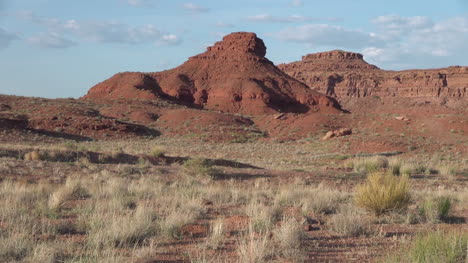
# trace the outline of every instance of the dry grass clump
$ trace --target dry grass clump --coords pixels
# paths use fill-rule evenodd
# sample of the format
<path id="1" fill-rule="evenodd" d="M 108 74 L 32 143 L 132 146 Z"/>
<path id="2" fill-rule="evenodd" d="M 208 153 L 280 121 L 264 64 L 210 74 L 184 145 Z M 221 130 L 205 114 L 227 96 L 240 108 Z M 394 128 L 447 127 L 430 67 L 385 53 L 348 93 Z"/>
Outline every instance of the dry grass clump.
<path id="1" fill-rule="evenodd" d="M 319 185 L 318 187 L 310 189 L 310 191 L 307 197 L 301 200 L 301 205 L 303 213 L 306 214 L 310 211 L 314 212 L 316 214 L 330 214 L 335 213 L 340 204 L 344 201 L 349 197 L 347 193 L 340 192 L 340 191 L 327 188 L 323 185 Z"/>
<path id="2" fill-rule="evenodd" d="M 330 214 L 334 213 L 340 204 L 348 199 L 350 195 L 346 192 L 336 190 L 329 187 L 322 183 L 321 183 L 316 186 L 302 185 L 295 185 L 283 187 L 274 197 L 275 203 L 284 206 L 296 206 L 301 208 L 303 214 L 307 215 L 311 212 L 315 214 Z"/>
<path id="3" fill-rule="evenodd" d="M 406 176 L 408 176 L 416 174 L 426 174 L 429 170 L 427 167 L 421 164 L 414 163 L 410 162 L 411 163 L 405 163 L 401 166 L 400 170 L 400 174 Z"/>
<path id="4" fill-rule="evenodd" d="M 164 157 L 167 151 L 166 152 L 165 148 L 158 146 L 156 146 L 152 148 L 150 152 L 150 156 L 152 156 L 158 158 Z"/>
<path id="5" fill-rule="evenodd" d="M 41 243 L 36 245 L 33 249 L 28 257 L 23 261 L 28 262 L 54 263 L 57 262 L 66 262 L 66 253 L 69 245 L 68 242 L 63 243 L 62 241 L 60 244 L 53 242 L 49 243 Z"/>
<path id="6" fill-rule="evenodd" d="M 399 158 L 390 158 L 388 162 L 388 172 L 393 175 L 396 176 L 400 175 L 401 168 L 403 164 L 402 160 Z"/>
<path id="7" fill-rule="evenodd" d="M 368 176 L 367 181 L 356 188 L 355 201 L 357 205 L 366 209 L 374 213 L 378 216 L 390 212 L 399 212 L 405 210 L 410 203 L 411 197 L 408 178 L 404 176 L 403 177 L 399 177 L 387 174 L 374 173 Z"/>
<path id="8" fill-rule="evenodd" d="M 238 187 L 231 185 L 227 186 L 229 187 L 223 186 L 215 186 L 217 187 L 212 186 L 208 187 L 204 193 L 206 199 L 210 200 L 216 203 L 223 204 L 246 204 L 249 198 L 249 193 L 244 190 L 238 188 Z"/>
<path id="9" fill-rule="evenodd" d="M 430 197 L 425 199 L 422 204 L 419 208 L 419 214 L 421 219 L 426 222 L 437 223 L 441 222 L 446 221 L 449 217 L 453 202 L 452 198 L 445 196 L 437 196 L 435 197 Z"/>
<path id="10" fill-rule="evenodd" d="M 175 210 L 169 214 L 160 221 L 158 225 L 162 235 L 169 238 L 178 239 L 182 238 L 182 228 L 187 225 L 194 222 L 197 218 L 196 212 L 190 210 L 178 211 Z"/>
<path id="11" fill-rule="evenodd" d="M 353 168 L 355 172 L 361 173 L 365 174 L 378 172 L 383 170 L 388 167 L 389 163 L 387 159 L 382 157 L 372 157 L 368 158 L 360 158 L 348 160 L 345 164 L 346 168 L 347 167 Z"/>
<path id="12" fill-rule="evenodd" d="M 280 226 L 273 231 L 275 239 L 278 244 L 275 254 L 281 255 L 281 256 L 294 262 L 303 262 L 305 258 L 305 253 L 303 245 L 304 241 L 306 237 L 303 231 L 303 227 L 301 223 L 294 218 L 284 218 L 281 222 Z"/>
<path id="13" fill-rule="evenodd" d="M 127 214 L 102 214 L 98 211 L 89 218 L 88 240 L 89 244 L 96 248 L 109 247 L 132 247 L 142 245 L 144 242 L 157 233 L 156 219 L 154 215 L 148 207 L 142 206 Z"/>
<path id="14" fill-rule="evenodd" d="M 210 162 L 209 160 L 201 158 L 194 158 L 196 159 L 191 159 L 185 162 L 183 166 L 184 170 L 185 173 L 190 176 L 198 176 L 216 178 L 216 177 L 220 172 L 219 170 L 214 167 L 213 166 Z"/>
<path id="15" fill-rule="evenodd" d="M 270 237 L 270 232 L 263 232 L 257 233 L 253 230 L 253 226 L 249 224 L 249 229 L 247 233 L 241 236 L 241 237 L 238 241 L 237 253 L 239 257 L 240 262 L 251 263 L 257 263 L 270 262 L 274 254 L 275 254 L 274 245 Z"/>
<path id="16" fill-rule="evenodd" d="M 34 249 L 34 243 L 31 239 L 26 232 L 20 232 L 18 233 L 9 233 L 8 235 L 0 237 L 0 261 L 5 262 L 16 262 L 21 260 L 27 257 L 30 252 Z"/>
<path id="17" fill-rule="evenodd" d="M 33 152 L 26 153 L 24 156 L 24 160 L 29 161 L 35 161 L 42 160 L 42 158 L 41 154 L 37 151 L 31 151 Z"/>
<path id="18" fill-rule="evenodd" d="M 213 249 L 217 249 L 221 247 L 223 244 L 225 237 L 225 228 L 224 223 L 222 219 L 218 219 L 210 225 L 210 229 L 209 234 L 205 242 L 205 245 L 209 248 Z"/>
<path id="19" fill-rule="evenodd" d="M 66 181 L 65 185 L 61 187 L 56 191 L 51 194 L 48 201 L 48 205 L 49 209 L 54 210 L 60 209 L 64 205 L 66 201 L 73 199 L 80 199 L 87 198 L 90 196 L 89 192 L 83 184 L 77 179 L 72 179 L 70 176 Z"/>
<path id="20" fill-rule="evenodd" d="M 437 167 L 436 169 L 440 175 L 441 175 L 449 179 L 453 179 L 455 177 L 459 170 L 459 167 L 453 164 L 451 164 L 445 163 L 447 164 L 442 164 Z"/>
<path id="21" fill-rule="evenodd" d="M 268 205 L 261 201 L 253 199 L 245 208 L 246 215 L 250 217 L 251 224 L 253 228 L 253 230 L 258 231 L 266 231 L 271 229 L 274 224 L 280 220 L 282 215 L 282 210 L 280 206 L 274 205 Z"/>
<path id="22" fill-rule="evenodd" d="M 339 212 L 332 216 L 329 223 L 333 231 L 339 234 L 347 236 L 368 236 L 374 233 L 374 232 L 371 226 L 371 221 L 363 216 L 363 214 L 359 212 L 360 211 L 350 204 L 340 206 Z"/>

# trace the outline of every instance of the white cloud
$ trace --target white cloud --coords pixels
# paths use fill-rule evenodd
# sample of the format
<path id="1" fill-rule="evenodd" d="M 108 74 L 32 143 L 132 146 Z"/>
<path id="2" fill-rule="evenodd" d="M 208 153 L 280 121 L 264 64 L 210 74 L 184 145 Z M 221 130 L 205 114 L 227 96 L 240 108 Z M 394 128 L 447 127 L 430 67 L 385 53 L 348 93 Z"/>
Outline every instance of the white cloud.
<path id="1" fill-rule="evenodd" d="M 49 32 L 47 33 L 40 33 L 33 36 L 27 39 L 28 42 L 34 45 L 41 46 L 39 47 L 54 48 L 67 48 L 76 45 L 74 41 L 67 39 L 63 36 L 55 32 Z"/>
<path id="2" fill-rule="evenodd" d="M 338 48 L 358 52 L 362 52 L 368 61 L 384 68 L 394 69 L 440 67 L 456 64 L 466 65 L 468 60 L 468 52 L 466 52 L 466 43 L 468 43 L 468 15 L 455 17 L 442 21 L 435 22 L 429 18 L 420 16 L 410 17 L 403 17 L 394 15 L 380 16 L 371 21 L 375 28 L 371 31 L 366 31 L 325 24 L 311 24 L 295 27 L 287 28 L 275 34 L 277 38 L 291 42 L 304 43 L 310 46 L 331 49 Z"/>
<path id="3" fill-rule="evenodd" d="M 302 7 L 304 5 L 303 1 L 299 0 L 294 0 L 290 2 L 290 5 L 294 7 Z"/>
<path id="4" fill-rule="evenodd" d="M 176 35 L 161 31 L 154 25 L 150 24 L 146 25 L 133 26 L 115 21 L 78 21 L 73 19 L 64 21 L 58 19 L 41 17 L 29 12 L 23 12 L 20 17 L 37 24 L 42 25 L 46 28 L 48 32 L 54 32 L 53 34 L 49 33 L 42 33 L 35 36 L 30 39 L 30 43 L 35 43 L 45 47 L 67 47 L 76 42 L 69 39 L 77 39 L 100 43 L 136 44 L 154 43 L 172 45 L 178 45 L 182 40 Z"/>
<path id="5" fill-rule="evenodd" d="M 185 3 L 181 6 L 185 9 L 195 13 L 200 13 L 207 12 L 211 9 L 208 8 L 193 4 L 194 3 Z"/>
<path id="6" fill-rule="evenodd" d="M 372 23 L 375 24 L 380 31 L 383 39 L 388 40 L 393 40 L 401 38 L 413 33 L 413 32 L 430 28 L 434 25 L 433 21 L 430 18 L 421 16 L 407 17 L 403 17 L 396 15 L 388 15 L 384 16 L 380 16 L 372 20 Z"/>
<path id="7" fill-rule="evenodd" d="M 381 16 L 372 21 L 378 25 L 379 29 L 378 35 L 381 39 L 387 40 L 378 55 L 370 54 L 370 56 L 374 61 L 379 62 L 402 63 L 400 62 L 406 59 L 411 66 L 411 61 L 414 61 L 415 66 L 423 61 L 428 61 L 432 60 L 441 63 L 451 63 L 447 61 L 468 61 L 468 55 L 466 51 L 466 44 L 468 41 L 468 16 L 456 17 L 436 23 L 426 17 L 403 17 L 393 15 L 389 16 Z"/>
<path id="8" fill-rule="evenodd" d="M 154 25 L 132 26 L 116 22 L 91 22 L 77 23 L 74 20 L 73 27 L 67 28 L 70 32 L 90 41 L 102 43 L 110 43 L 133 44 L 140 44 L 160 40 L 162 39 L 163 35 Z M 67 21 L 68 24 L 73 21 Z"/>
<path id="9" fill-rule="evenodd" d="M 368 58 L 374 58 L 382 56 L 382 55 L 385 51 L 384 49 L 373 47 L 370 47 L 366 48 L 362 51 L 365 57 L 366 56 Z"/>
<path id="10" fill-rule="evenodd" d="M 10 45 L 13 40 L 17 39 L 17 36 L 8 32 L 2 28 L 0 26 L 0 49 L 6 48 Z"/>
<path id="11" fill-rule="evenodd" d="M 409 17 L 404 17 L 396 15 L 387 15 L 385 16 L 379 16 L 371 21 L 375 24 L 380 25 L 388 29 L 402 29 L 400 28 L 406 29 L 425 28 L 434 24 L 428 17 L 419 16 Z"/>
<path id="12" fill-rule="evenodd" d="M 154 3 L 154 0 L 123 0 L 125 3 L 131 6 L 136 7 L 153 7 Z"/>
<path id="13" fill-rule="evenodd" d="M 215 25 L 218 27 L 222 27 L 227 28 L 234 27 L 234 24 L 222 22 L 220 21 L 221 22 L 217 22 Z"/>
<path id="14" fill-rule="evenodd" d="M 307 17 L 299 15 L 294 15 L 281 17 L 279 16 L 274 16 L 267 14 L 258 14 L 260 15 L 256 15 L 247 17 L 248 20 L 254 22 L 265 22 L 272 23 L 270 22 L 279 23 L 290 23 L 301 22 L 312 21 L 316 20 L 315 18 Z"/>
<path id="15" fill-rule="evenodd" d="M 159 41 L 160 43 L 164 44 L 173 45 L 177 45 L 181 43 L 182 41 L 179 37 L 173 34 L 169 34 L 167 35 L 163 35 Z"/>
<path id="16" fill-rule="evenodd" d="M 364 46 L 368 46 L 376 42 L 380 42 L 380 40 L 372 36 L 372 34 L 357 30 L 352 30 L 337 26 L 325 24 L 309 24 L 301 26 L 286 29 L 278 33 L 277 32 L 277 37 L 285 41 L 305 43 L 318 47 L 325 46 L 331 46 L 343 48 L 359 48 Z"/>

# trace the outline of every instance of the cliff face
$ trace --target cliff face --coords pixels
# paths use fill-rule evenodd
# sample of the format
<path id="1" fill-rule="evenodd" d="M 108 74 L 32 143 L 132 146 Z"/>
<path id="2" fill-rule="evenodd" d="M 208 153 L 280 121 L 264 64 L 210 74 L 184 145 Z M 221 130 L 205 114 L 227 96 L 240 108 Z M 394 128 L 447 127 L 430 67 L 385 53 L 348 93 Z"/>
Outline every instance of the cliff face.
<path id="1" fill-rule="evenodd" d="M 203 108 L 235 113 L 259 114 L 281 112 L 306 112 L 312 110 L 334 110 L 339 109 L 339 104 L 333 99 L 311 89 L 306 85 L 287 75 L 266 58 L 266 48 L 264 42 L 253 33 L 238 32 L 225 36 L 223 40 L 208 48 L 206 52 L 192 57 L 179 67 L 167 71 L 152 73 L 120 73 L 90 89 L 84 99 L 114 99 L 118 98 L 131 99 L 170 99 L 188 105 L 192 105 Z"/>
<path id="2" fill-rule="evenodd" d="M 440 69 L 396 71 L 386 71 L 379 68 L 364 61 L 361 54 L 336 50 L 335 51 L 325 52 L 307 55 L 302 58 L 302 61 L 279 65 L 278 67 L 291 76 L 305 83 L 313 89 L 331 96 L 339 98 L 344 97 L 364 97 L 368 96 L 393 97 L 447 97 L 466 98 L 468 87 L 468 67 L 452 67 Z"/>

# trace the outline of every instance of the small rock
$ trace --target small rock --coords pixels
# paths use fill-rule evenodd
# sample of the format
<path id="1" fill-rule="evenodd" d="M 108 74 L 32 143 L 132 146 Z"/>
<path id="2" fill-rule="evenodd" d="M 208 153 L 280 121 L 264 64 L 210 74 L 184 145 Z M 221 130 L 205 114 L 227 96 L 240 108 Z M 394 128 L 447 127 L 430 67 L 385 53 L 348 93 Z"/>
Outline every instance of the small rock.
<path id="1" fill-rule="evenodd" d="M 285 119 L 284 116 L 285 118 L 285 114 L 283 113 L 281 113 L 276 115 L 275 114 L 274 119 L 279 119 L 280 120 Z"/>
<path id="2" fill-rule="evenodd" d="M 353 134 L 352 133 L 352 129 L 348 128 L 343 128 L 336 130 L 327 132 L 325 136 L 321 139 L 323 140 L 327 140 L 334 137 L 340 137 Z"/>
<path id="3" fill-rule="evenodd" d="M 407 118 L 402 116 L 398 116 L 397 115 L 396 120 L 404 121 L 408 121 L 411 120 Z"/>

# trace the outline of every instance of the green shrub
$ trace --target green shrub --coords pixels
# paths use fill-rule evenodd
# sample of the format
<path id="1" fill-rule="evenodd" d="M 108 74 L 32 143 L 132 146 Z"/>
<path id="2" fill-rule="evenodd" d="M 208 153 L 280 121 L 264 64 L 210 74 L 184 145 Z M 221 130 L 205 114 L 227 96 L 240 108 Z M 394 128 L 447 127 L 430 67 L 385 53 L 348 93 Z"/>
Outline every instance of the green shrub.
<path id="1" fill-rule="evenodd" d="M 399 262 L 428 263 L 430 262 L 459 263 L 466 262 L 467 258 L 468 234 L 435 232 L 423 235 L 418 235 L 409 249 L 404 249 L 400 255 L 391 256 L 383 261 L 388 263 Z"/>
<path id="2" fill-rule="evenodd" d="M 449 216 L 450 211 L 452 206 L 452 202 L 451 198 L 443 196 L 439 196 L 439 197 L 427 199 L 420 208 L 420 214 L 422 218 L 426 221 L 430 222 L 435 223 L 446 220 Z"/>
<path id="3" fill-rule="evenodd" d="M 355 201 L 357 205 L 366 209 L 378 215 L 390 212 L 399 212 L 405 210 L 410 203 L 411 197 L 409 190 L 409 185 L 408 178 L 404 176 L 403 177 L 399 177 L 387 174 L 374 173 L 368 176 L 367 181 L 363 184 L 357 187 L 357 191 L 355 197 Z"/>

